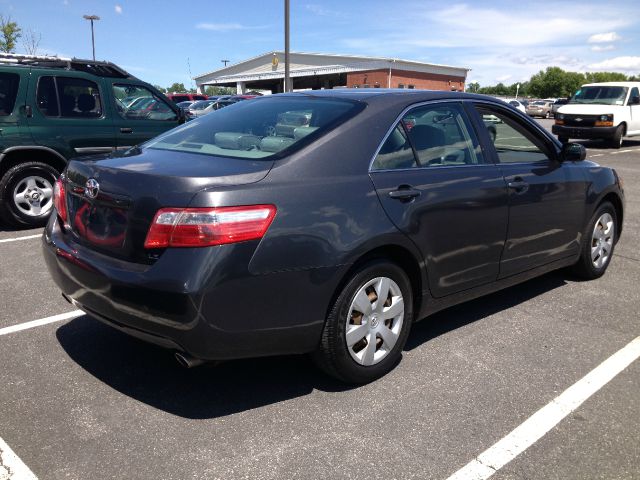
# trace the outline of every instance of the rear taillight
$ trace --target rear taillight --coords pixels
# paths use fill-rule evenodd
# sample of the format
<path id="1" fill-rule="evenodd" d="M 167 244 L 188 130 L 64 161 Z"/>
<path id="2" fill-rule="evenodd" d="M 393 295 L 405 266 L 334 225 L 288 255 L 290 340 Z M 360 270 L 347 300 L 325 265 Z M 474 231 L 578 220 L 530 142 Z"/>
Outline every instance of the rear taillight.
<path id="1" fill-rule="evenodd" d="M 68 217 L 66 202 L 66 193 L 63 178 L 62 176 L 57 179 L 54 188 L 54 206 L 56 210 L 58 215 L 63 222 L 63 223 L 67 223 Z"/>
<path id="2" fill-rule="evenodd" d="M 206 208 L 162 208 L 156 214 L 147 235 L 144 246 L 149 249 L 172 247 L 200 247 L 226 244 L 262 238 L 271 224 L 276 212 L 276 207 L 272 205 L 253 205 L 249 206 Z"/>

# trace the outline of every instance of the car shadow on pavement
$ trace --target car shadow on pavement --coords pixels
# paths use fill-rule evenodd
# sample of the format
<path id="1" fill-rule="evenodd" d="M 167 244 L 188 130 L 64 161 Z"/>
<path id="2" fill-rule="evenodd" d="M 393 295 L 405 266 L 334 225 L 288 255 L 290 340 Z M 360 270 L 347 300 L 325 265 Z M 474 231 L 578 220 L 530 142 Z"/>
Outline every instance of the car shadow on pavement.
<path id="1" fill-rule="evenodd" d="M 573 142 L 582 144 L 585 148 L 589 149 L 600 150 L 611 150 L 611 152 L 617 151 L 617 149 L 613 149 L 608 142 L 600 140 L 570 140 Z M 640 146 L 640 140 L 624 139 L 622 145 L 620 149 L 633 148 Z"/>
<path id="2" fill-rule="evenodd" d="M 181 417 L 193 419 L 216 418 L 307 395 L 315 389 L 329 392 L 344 391 L 352 388 L 333 380 L 316 369 L 306 355 L 271 357 L 224 362 L 215 366 L 205 365 L 191 369 L 186 369 L 178 365 L 170 351 L 135 339 L 85 315 L 59 327 L 56 333 L 59 342 L 68 355 L 94 377 L 122 393 L 154 407 Z"/>
<path id="3" fill-rule="evenodd" d="M 430 340 L 471 323 L 524 302 L 544 293 L 565 285 L 568 274 L 563 270 L 549 273 L 545 275 L 483 297 L 446 309 L 428 317 L 414 325 L 404 350 L 411 350 Z"/>

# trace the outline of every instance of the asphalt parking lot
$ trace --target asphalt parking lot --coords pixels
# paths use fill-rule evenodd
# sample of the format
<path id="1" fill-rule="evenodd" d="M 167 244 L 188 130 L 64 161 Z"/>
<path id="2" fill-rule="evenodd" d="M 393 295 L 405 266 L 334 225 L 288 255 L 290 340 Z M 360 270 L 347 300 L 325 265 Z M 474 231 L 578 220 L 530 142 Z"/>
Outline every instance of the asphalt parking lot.
<path id="1" fill-rule="evenodd" d="M 560 271 L 447 310 L 415 325 L 399 366 L 380 381 L 358 388 L 347 388 L 317 372 L 306 357 L 282 357 L 239 361 L 187 370 L 180 368 L 168 352 L 128 337 L 83 314 L 25 329 L 9 328 L 73 311 L 48 276 L 41 259 L 39 230 L 16 231 L 0 228 L 0 436 L 1 480 L 12 477 L 6 467 L 7 447 L 40 479 L 134 478 L 139 479 L 249 479 L 322 478 L 447 479 L 640 335 L 640 141 L 626 141 L 621 150 L 611 150 L 596 142 L 584 142 L 590 159 L 615 168 L 624 179 L 627 206 L 623 233 L 607 274 L 597 281 L 580 282 Z M 634 361 L 492 477 L 498 479 L 640 479 L 640 361 Z M 540 121 L 548 129 L 553 121 Z"/>

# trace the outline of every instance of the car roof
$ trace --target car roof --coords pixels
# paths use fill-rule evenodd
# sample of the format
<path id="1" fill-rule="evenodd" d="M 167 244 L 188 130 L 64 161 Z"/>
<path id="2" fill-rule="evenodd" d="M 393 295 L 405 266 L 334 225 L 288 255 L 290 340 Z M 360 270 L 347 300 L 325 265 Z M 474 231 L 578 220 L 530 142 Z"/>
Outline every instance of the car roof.
<path id="1" fill-rule="evenodd" d="M 640 82 L 626 82 L 620 81 L 622 82 L 607 82 L 591 83 L 582 85 L 582 87 L 595 86 L 610 86 L 631 87 L 636 87 L 640 86 Z"/>
<path id="2" fill-rule="evenodd" d="M 299 97 L 336 98 L 359 101 L 366 103 L 388 103 L 389 105 L 406 103 L 407 104 L 436 100 L 453 100 L 474 99 L 488 101 L 500 105 L 504 105 L 504 101 L 485 95 L 475 94 L 462 92 L 448 91 L 424 90 L 392 89 L 372 88 L 368 89 L 360 88 L 342 88 L 340 89 L 314 90 L 280 94 L 275 94 L 280 97 Z M 268 98 L 275 95 L 266 95 L 260 98 Z"/>

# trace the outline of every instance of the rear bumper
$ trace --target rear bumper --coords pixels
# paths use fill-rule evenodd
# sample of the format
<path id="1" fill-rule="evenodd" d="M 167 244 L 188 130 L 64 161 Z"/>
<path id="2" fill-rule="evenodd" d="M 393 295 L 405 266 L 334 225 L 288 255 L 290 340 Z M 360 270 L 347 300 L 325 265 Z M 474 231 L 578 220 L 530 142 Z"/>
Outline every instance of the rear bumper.
<path id="1" fill-rule="evenodd" d="M 587 139 L 611 139 L 615 134 L 617 127 L 578 127 L 558 125 L 552 125 L 552 133 L 558 136 L 570 138 Z"/>
<path id="2" fill-rule="evenodd" d="M 94 252 L 76 243 L 62 232 L 56 218 L 51 218 L 43 237 L 43 254 L 50 274 L 66 298 L 88 314 L 128 334 L 165 347 L 182 351 L 203 360 L 215 360 L 310 352 L 318 346 L 328 305 L 339 278 L 338 267 L 291 272 L 281 272 L 257 275 L 248 272 L 247 267 L 258 242 L 248 242 L 211 248 L 169 249 L 152 265 L 143 265 L 126 262 Z"/>

